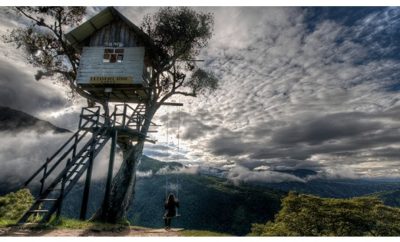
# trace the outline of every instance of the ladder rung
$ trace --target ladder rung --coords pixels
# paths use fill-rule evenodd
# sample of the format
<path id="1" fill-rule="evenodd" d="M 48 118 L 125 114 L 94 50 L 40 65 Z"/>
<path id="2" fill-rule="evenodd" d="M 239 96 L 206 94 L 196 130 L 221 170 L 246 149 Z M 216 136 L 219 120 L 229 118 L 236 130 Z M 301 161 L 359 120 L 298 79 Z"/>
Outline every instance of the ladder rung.
<path id="1" fill-rule="evenodd" d="M 53 189 L 49 189 L 49 191 L 61 191 L 63 189 L 59 188 L 55 188 Z"/>
<path id="2" fill-rule="evenodd" d="M 32 213 L 46 213 L 50 210 L 30 210 L 27 212 Z"/>

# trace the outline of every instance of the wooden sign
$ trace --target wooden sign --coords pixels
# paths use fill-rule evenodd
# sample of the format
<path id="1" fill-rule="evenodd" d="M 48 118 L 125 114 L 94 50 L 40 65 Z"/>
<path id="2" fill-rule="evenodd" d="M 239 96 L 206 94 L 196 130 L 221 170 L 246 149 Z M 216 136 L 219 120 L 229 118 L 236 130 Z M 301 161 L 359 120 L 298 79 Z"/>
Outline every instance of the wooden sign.
<path id="1" fill-rule="evenodd" d="M 90 84 L 132 84 L 133 80 L 134 79 L 130 76 L 93 76 L 91 77 L 90 78 Z"/>

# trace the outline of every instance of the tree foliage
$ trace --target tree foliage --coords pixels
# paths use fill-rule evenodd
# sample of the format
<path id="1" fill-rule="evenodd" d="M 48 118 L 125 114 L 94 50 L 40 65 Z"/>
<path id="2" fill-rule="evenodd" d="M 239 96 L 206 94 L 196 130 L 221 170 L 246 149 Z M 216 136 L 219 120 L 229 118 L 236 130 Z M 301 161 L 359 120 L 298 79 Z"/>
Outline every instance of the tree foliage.
<path id="1" fill-rule="evenodd" d="M 146 45 L 153 67 L 153 75 L 149 81 L 152 93 L 152 102 L 164 102 L 173 95 L 177 94 L 189 96 L 195 96 L 200 93 L 205 93 L 205 90 L 215 90 L 218 86 L 218 82 L 212 73 L 199 69 L 196 63 L 195 59 L 207 44 L 212 35 L 213 27 L 213 16 L 208 13 L 200 13 L 186 7 L 168 8 L 162 8 L 153 15 L 146 15 L 140 28 L 146 33 L 140 37 L 146 39 Z M 23 27 L 12 30 L 8 35 L 2 37 L 7 42 L 16 44 L 16 48 L 24 48 L 28 62 L 39 69 L 35 77 L 39 81 L 42 77 L 57 76 L 60 81 L 69 85 L 73 94 L 77 93 L 86 98 L 103 104 L 104 100 L 97 100 L 78 86 L 76 80 L 80 59 L 79 53 L 66 41 L 64 34 L 81 22 L 86 12 L 86 7 L 15 7 L 14 9 L 17 14 L 24 17 L 28 24 Z"/>
<path id="2" fill-rule="evenodd" d="M 17 48 L 21 48 L 25 51 L 27 61 L 35 67 L 39 68 L 35 76 L 36 81 L 44 77 L 56 77 L 63 83 L 69 85 L 72 94 L 78 93 L 86 98 L 91 98 L 87 93 L 80 89 L 76 83 L 77 70 L 79 65 L 80 56 L 76 51 L 66 40 L 64 36 L 65 32 L 78 24 L 83 18 L 86 12 L 86 7 L 16 7 L 12 9 L 23 18 L 26 25 L 12 30 L 9 34 L 3 36 L 3 41 L 15 44 Z"/>
<path id="3" fill-rule="evenodd" d="M 289 193 L 289 195 L 283 199 L 281 211 L 276 216 L 274 222 L 269 222 L 265 224 L 253 224 L 252 231 L 252 235 L 271 236 L 400 236 L 400 209 L 386 206 L 377 198 L 369 197 L 364 197 L 349 199 L 339 199 L 321 198 L 309 195 L 299 195 L 295 193 Z"/>
<path id="4" fill-rule="evenodd" d="M 196 58 L 200 52 L 207 44 L 212 35 L 213 27 L 213 15 L 209 13 L 205 13 L 197 12 L 187 7 L 179 7 L 177 8 L 167 7 L 161 9 L 153 15 L 146 15 L 141 25 L 141 29 L 149 36 L 152 44 L 152 65 L 154 69 L 154 77 L 150 82 L 150 86 L 153 87 L 155 99 L 162 103 L 170 97 L 175 94 L 195 97 L 196 95 L 216 90 L 218 86 L 218 81 L 213 74 L 198 67 Z"/>
<path id="5" fill-rule="evenodd" d="M 140 31 L 133 26 L 134 30 L 145 45 L 147 58 L 149 57 L 153 71 L 146 81 L 150 87 L 145 89 L 148 98 L 145 104 L 146 108 L 145 114 L 146 118 L 140 130 L 141 135 L 135 145 L 128 139 L 117 142 L 122 149 L 124 160 L 113 180 L 110 195 L 110 201 L 105 201 L 95 217 L 110 222 L 115 222 L 124 218 L 134 192 L 136 177 L 136 164 L 141 158 L 145 139 L 153 117 L 161 105 L 174 95 L 194 96 L 215 90 L 218 86 L 218 81 L 213 74 L 198 67 L 196 58 L 207 44 L 212 35 L 213 27 L 213 18 L 212 14 L 197 12 L 187 7 L 167 8 L 161 8 L 155 14 L 145 16 Z M 95 98 L 77 85 L 76 80 L 80 59 L 80 54 L 65 40 L 64 32 L 82 20 L 85 14 L 85 8 L 79 7 L 17 7 L 13 9 L 29 22 L 26 26 L 12 31 L 9 35 L 5 36 L 5 40 L 16 44 L 18 48 L 23 47 L 27 55 L 27 61 L 40 69 L 36 75 L 37 81 L 44 76 L 58 76 L 62 82 L 67 83 L 73 91 L 88 99 L 90 103 L 97 102 L 103 105 L 106 115 L 109 114 L 107 101 Z"/>

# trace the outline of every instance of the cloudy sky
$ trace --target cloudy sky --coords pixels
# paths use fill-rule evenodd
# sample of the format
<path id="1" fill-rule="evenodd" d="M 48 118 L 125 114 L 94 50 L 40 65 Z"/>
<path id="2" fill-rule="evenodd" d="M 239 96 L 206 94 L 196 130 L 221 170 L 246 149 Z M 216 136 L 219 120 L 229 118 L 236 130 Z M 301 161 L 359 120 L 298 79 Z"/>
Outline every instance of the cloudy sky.
<path id="1" fill-rule="evenodd" d="M 399 167 L 400 125 L 400 8 L 372 8 L 224 7 L 202 8 L 196 10 L 214 13 L 215 20 L 214 35 L 199 58 L 204 60 L 203 67 L 213 71 L 220 80 L 220 89 L 211 95 L 194 99 L 172 98 L 185 104 L 183 108 L 169 107 L 159 111 L 155 121 L 163 125 L 156 136 L 158 144 L 146 146 L 145 154 L 166 161 L 179 161 L 193 167 L 213 167 L 224 170 L 230 179 L 275 181 L 300 180 L 296 177 L 276 171 L 284 169 L 311 169 L 317 171 L 319 177 L 333 178 L 384 177 L 398 177 L 400 173 Z M 23 54 L 10 44 L 0 43 L 0 50 L 6 58 L 0 60 L 0 105 L 21 110 L 65 128 L 76 130 L 79 110 L 85 102 L 79 99 L 68 101 L 66 88 L 56 84 L 51 80 L 36 82 L 34 78 L 35 68 L 24 62 Z M 130 7 L 116 7 L 131 21 L 139 25 L 144 14 L 155 12 L 158 8 Z M 42 150 L 32 162 L 51 155 L 45 145 L 52 136 L 31 137 L 42 142 L 21 142 L 27 150 Z M 4 34 L 9 29 L 22 24 L 22 20 L 6 14 L 3 6 L 1 10 L 0 33 Z M 9 146 L 2 146 L 0 161 L 9 164 L 27 154 Z M 102 8 L 88 8 L 88 17 L 92 16 Z M 0 139 L 0 143 L 6 143 L 9 137 L 4 133 Z M 64 137 L 59 136 L 60 145 Z"/>

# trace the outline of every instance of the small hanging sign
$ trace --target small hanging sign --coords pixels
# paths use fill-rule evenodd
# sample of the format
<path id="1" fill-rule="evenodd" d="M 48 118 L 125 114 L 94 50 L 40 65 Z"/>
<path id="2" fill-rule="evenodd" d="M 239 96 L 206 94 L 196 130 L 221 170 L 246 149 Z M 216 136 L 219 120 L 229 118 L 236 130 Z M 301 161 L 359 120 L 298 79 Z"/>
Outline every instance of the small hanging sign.
<path id="1" fill-rule="evenodd" d="M 130 76 L 94 76 L 90 77 L 90 83 L 93 84 L 132 84 L 133 80 L 134 79 Z"/>

